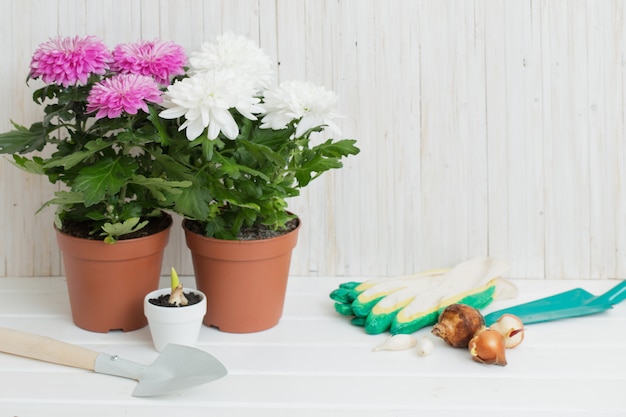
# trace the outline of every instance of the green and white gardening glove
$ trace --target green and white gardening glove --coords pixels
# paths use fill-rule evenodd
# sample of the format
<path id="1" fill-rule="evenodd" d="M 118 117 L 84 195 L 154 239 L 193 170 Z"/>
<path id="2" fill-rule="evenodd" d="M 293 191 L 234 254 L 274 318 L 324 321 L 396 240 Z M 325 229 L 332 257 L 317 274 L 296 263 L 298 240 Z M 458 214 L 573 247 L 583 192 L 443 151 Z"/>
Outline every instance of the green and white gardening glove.
<path id="1" fill-rule="evenodd" d="M 335 310 L 343 315 L 354 316 L 351 322 L 355 325 L 363 326 L 367 333 L 376 334 L 389 331 L 393 334 L 412 333 L 426 326 L 436 323 L 440 312 L 450 304 L 461 303 L 482 309 L 496 299 L 514 298 L 517 294 L 517 289 L 511 282 L 501 277 L 509 270 L 508 264 L 494 258 L 476 258 L 464 262 L 450 269 L 441 269 L 422 272 L 411 276 L 379 279 L 362 282 L 348 282 L 342 284 L 329 295 L 335 302 Z"/>

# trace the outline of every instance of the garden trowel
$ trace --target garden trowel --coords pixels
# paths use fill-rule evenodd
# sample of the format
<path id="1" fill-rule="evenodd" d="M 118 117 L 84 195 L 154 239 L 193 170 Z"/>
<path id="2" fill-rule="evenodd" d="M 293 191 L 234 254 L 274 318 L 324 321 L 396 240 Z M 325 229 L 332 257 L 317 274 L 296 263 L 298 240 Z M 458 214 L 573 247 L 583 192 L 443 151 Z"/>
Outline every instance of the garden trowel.
<path id="1" fill-rule="evenodd" d="M 227 371 L 220 361 L 208 353 L 192 347 L 170 344 L 165 348 L 151 365 L 143 365 L 111 355 L 94 351 L 54 339 L 10 329 L 0 328 L 0 352 L 16 355 L 39 360 L 137 380 L 139 382 L 132 395 L 138 397 L 159 395 L 210 382 L 226 375 Z"/>
<path id="2" fill-rule="evenodd" d="M 601 312 L 611 308 L 614 305 L 622 301 L 626 298 L 626 281 L 622 281 L 602 295 L 596 296 L 581 288 L 578 288 L 523 304 L 502 309 L 488 314 L 484 317 L 487 327 L 497 321 L 499 317 L 506 313 L 515 315 L 519 317 L 525 325 L 529 324 L 587 315 Z"/>

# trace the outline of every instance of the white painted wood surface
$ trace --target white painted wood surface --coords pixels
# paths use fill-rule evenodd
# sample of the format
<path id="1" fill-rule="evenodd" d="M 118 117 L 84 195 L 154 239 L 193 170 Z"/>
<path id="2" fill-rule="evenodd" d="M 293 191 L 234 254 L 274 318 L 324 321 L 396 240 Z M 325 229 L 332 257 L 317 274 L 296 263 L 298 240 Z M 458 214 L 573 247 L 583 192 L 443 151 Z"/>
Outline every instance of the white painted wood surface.
<path id="1" fill-rule="evenodd" d="M 626 385 L 626 336 L 622 330 L 626 324 L 626 304 L 619 304 L 609 311 L 586 317 L 529 325 L 522 344 L 507 352 L 508 366 L 482 365 L 472 361 L 467 350 L 450 348 L 429 333 L 430 328 L 420 330 L 415 336 L 431 336 L 436 347 L 429 356 L 419 358 L 415 349 L 396 352 L 372 352 L 372 348 L 386 339 L 387 335 L 369 335 L 335 312 L 328 294 L 343 280 L 339 277 L 290 277 L 284 317 L 274 329 L 252 334 L 227 334 L 208 327 L 202 327 L 198 347 L 216 356 L 229 369 L 229 375 L 212 383 L 161 397 L 137 398 L 130 396 L 137 382 L 8 355 L 0 353 L 0 380 L 2 384 L 0 415 L 7 416 L 169 416 L 173 415 L 198 416 L 334 416 L 377 417 L 396 416 L 465 416 L 612 417 L 626 415 L 623 390 Z M 115 332 L 104 334 L 83 331 L 71 323 L 64 278 L 23 278 L 0 278 L 0 327 L 9 327 L 58 339 L 146 364 L 158 355 L 152 346 L 148 327 L 127 333 Z M 495 302 L 486 312 L 579 287 L 599 295 L 617 283 L 611 280 L 517 280 L 520 293 L 518 299 Z M 193 287 L 193 279 L 182 277 L 184 285 Z"/>
<path id="2" fill-rule="evenodd" d="M 304 225 L 291 270 L 297 275 L 381 276 L 406 274 L 429 268 L 452 265 L 471 257 L 489 255 L 509 259 L 514 277 L 603 279 L 626 276 L 626 146 L 624 142 L 626 103 L 624 92 L 626 35 L 624 2 L 620 0 L 539 1 L 361 0 L 0 0 L 0 78 L 0 132 L 10 128 L 9 120 L 27 124 L 39 118 L 39 110 L 30 100 L 31 90 L 24 84 L 30 57 L 37 45 L 54 35 L 95 34 L 110 44 L 159 37 L 181 43 L 189 52 L 226 30 L 253 37 L 279 65 L 277 80 L 306 79 L 335 90 L 340 95 L 343 133 L 360 141 L 362 154 L 347 160 L 345 169 L 323 177 L 291 202 L 291 209 L 303 217 Z M 52 276 L 64 273 L 51 228 L 52 209 L 34 216 L 37 207 L 51 196 L 55 186 L 16 170 L 3 158 L 0 162 L 0 276 Z M 174 265 L 183 273 L 192 274 L 191 262 L 178 224 L 168 247 L 164 270 Z"/>

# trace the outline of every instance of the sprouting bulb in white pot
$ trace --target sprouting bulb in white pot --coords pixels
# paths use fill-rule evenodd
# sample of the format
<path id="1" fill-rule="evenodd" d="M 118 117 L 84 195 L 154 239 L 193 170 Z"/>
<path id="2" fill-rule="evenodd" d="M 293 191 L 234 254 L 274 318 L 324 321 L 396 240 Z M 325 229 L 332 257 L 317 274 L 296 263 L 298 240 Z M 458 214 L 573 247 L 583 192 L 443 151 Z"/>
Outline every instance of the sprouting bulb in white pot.
<path id="1" fill-rule="evenodd" d="M 184 306 L 188 305 L 188 301 L 184 294 L 182 284 L 180 283 L 178 275 L 174 268 L 172 266 L 171 271 L 171 293 L 168 301 L 169 305 Z"/>

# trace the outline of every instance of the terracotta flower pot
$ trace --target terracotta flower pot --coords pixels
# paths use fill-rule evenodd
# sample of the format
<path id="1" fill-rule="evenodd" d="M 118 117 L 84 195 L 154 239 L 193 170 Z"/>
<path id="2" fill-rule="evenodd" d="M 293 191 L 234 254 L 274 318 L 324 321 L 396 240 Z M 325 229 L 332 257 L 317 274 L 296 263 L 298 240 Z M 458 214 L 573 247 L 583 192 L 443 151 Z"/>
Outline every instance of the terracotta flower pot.
<path id="1" fill-rule="evenodd" d="M 295 230 L 275 238 L 247 241 L 223 240 L 205 237 L 189 230 L 185 227 L 186 220 L 183 224 L 187 245 L 191 252 L 197 288 L 207 296 L 207 312 L 203 321 L 205 325 L 215 327 L 222 331 L 234 333 L 247 333 L 265 330 L 277 325 L 282 315 L 291 259 L 292 250 L 296 246 L 300 223 Z"/>
<path id="2" fill-rule="evenodd" d="M 170 217 L 170 226 L 158 233 L 137 239 L 121 240 L 114 244 L 106 244 L 102 241 L 81 239 L 56 231 L 58 245 L 62 251 L 73 321 L 77 326 L 87 330 L 106 333 L 111 330 L 132 331 L 148 325 L 143 310 L 143 301 L 146 294 L 158 288 L 164 250 L 169 238 L 171 223 Z"/>
<path id="3" fill-rule="evenodd" d="M 198 339 L 202 324 L 202 320 L 206 312 L 206 296 L 197 290 L 188 290 L 191 292 L 198 293 L 201 297 L 200 302 L 179 307 L 173 307 L 161 306 L 150 303 L 150 299 L 157 298 L 162 295 L 171 293 L 171 288 L 163 288 L 151 292 L 144 297 L 144 313 L 147 318 L 151 335 L 155 349 L 160 352 L 170 343 L 189 346 L 195 346 Z"/>

